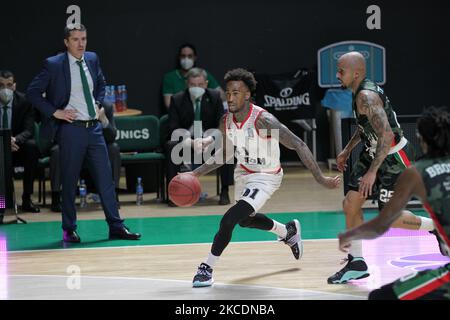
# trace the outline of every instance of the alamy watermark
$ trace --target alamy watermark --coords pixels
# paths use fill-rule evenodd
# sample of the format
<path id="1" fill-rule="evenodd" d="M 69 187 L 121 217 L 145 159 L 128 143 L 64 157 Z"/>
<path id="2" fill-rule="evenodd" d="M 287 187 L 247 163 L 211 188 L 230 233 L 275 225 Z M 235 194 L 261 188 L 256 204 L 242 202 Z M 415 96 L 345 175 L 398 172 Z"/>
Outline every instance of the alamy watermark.
<path id="1" fill-rule="evenodd" d="M 75 5 L 71 5 L 67 7 L 66 12 L 68 14 L 72 14 L 67 18 L 66 22 L 66 26 L 70 29 L 79 29 L 81 24 L 81 10 L 79 6 Z"/>
<path id="2" fill-rule="evenodd" d="M 71 265 L 67 267 L 66 272 L 69 275 L 66 281 L 66 285 L 67 289 L 72 290 L 80 290 L 81 288 L 81 268 L 77 265 Z"/>
<path id="3" fill-rule="evenodd" d="M 182 163 L 200 165 L 205 162 L 219 164 L 232 163 L 235 156 L 238 164 L 257 165 L 264 165 L 270 166 L 272 160 L 279 161 L 279 149 L 278 145 L 279 137 L 279 129 L 271 129 L 269 133 L 267 129 L 259 129 L 249 128 L 245 130 L 227 129 L 225 138 L 219 129 L 209 129 L 202 133 L 201 126 L 201 121 L 195 121 L 192 130 L 181 129 L 177 129 L 173 131 L 170 142 L 174 145 L 171 152 L 171 159 L 174 164 L 178 165 Z M 224 143 L 226 144 L 224 152 Z M 236 151 L 234 146 L 237 146 Z"/>
<path id="4" fill-rule="evenodd" d="M 369 30 L 373 30 L 375 29 L 380 30 L 381 28 L 381 10 L 379 6 L 375 5 L 371 5 L 367 7 L 366 13 L 371 15 L 367 18 L 366 23 L 366 25 Z"/>

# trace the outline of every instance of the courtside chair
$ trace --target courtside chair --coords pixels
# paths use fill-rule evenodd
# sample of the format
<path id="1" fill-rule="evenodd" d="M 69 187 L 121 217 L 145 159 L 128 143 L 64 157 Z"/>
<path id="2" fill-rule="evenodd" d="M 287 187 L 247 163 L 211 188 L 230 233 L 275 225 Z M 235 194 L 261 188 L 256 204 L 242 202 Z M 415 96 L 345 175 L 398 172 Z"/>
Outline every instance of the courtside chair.
<path id="1" fill-rule="evenodd" d="M 157 187 L 157 200 L 164 198 L 164 165 L 165 157 L 161 143 L 160 136 L 160 121 L 156 116 L 150 115 L 142 115 L 144 116 L 120 117 L 115 118 L 117 130 L 117 136 L 116 141 L 120 148 L 122 165 L 139 164 L 147 163 L 156 165 L 157 171 L 156 177 Z"/>

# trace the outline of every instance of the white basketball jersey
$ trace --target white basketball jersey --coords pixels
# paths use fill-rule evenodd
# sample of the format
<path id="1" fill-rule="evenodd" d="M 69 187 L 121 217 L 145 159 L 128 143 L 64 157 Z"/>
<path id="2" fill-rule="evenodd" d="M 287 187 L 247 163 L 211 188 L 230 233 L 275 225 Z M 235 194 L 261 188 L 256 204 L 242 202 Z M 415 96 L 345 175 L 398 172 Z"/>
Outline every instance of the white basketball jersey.
<path id="1" fill-rule="evenodd" d="M 278 136 L 278 132 L 272 132 L 272 136 L 266 138 L 268 132 L 260 132 L 256 127 L 256 122 L 263 111 L 267 112 L 266 110 L 253 104 L 250 104 L 250 109 L 248 114 L 242 123 L 237 123 L 233 113 L 227 113 L 224 120 L 225 128 L 225 133 L 227 137 L 236 148 L 235 155 L 237 159 L 236 173 L 242 170 L 242 174 L 251 173 L 271 173 L 275 174 L 281 172 L 280 159 L 280 154 Z"/>

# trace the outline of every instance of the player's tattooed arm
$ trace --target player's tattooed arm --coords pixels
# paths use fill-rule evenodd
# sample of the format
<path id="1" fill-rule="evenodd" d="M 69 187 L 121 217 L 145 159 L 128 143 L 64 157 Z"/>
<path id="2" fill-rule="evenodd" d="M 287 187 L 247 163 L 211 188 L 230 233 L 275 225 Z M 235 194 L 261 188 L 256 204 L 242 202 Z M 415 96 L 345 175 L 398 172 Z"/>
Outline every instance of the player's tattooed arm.
<path id="1" fill-rule="evenodd" d="M 353 149 L 358 145 L 361 140 L 360 134 L 360 130 L 358 127 L 357 129 L 350 140 L 347 144 L 345 148 L 344 148 L 347 153 L 350 154 Z"/>
<path id="2" fill-rule="evenodd" d="M 258 118 L 256 125 L 259 131 L 267 130 L 267 135 L 274 137 L 278 136 L 279 142 L 289 149 L 296 151 L 304 165 L 310 170 L 316 181 L 322 184 L 325 178 L 321 170 L 307 145 L 297 136 L 293 133 L 284 125 L 277 120 L 273 115 L 268 112 L 263 112 Z"/>
<path id="3" fill-rule="evenodd" d="M 348 143 L 342 151 L 337 155 L 336 160 L 336 164 L 339 171 L 342 172 L 346 170 L 347 166 L 346 162 L 350 156 L 353 149 L 361 140 L 360 133 L 360 129 L 359 126 Z"/>
<path id="4" fill-rule="evenodd" d="M 219 124 L 219 128 L 221 135 L 221 145 L 216 140 L 214 143 L 216 151 L 214 155 L 205 161 L 205 163 L 200 166 L 193 171 L 193 174 L 197 176 L 201 176 L 206 174 L 219 168 L 230 160 L 234 157 L 234 149 L 232 145 L 230 145 L 230 141 L 226 138 L 224 121 L 226 115 L 223 115 L 221 119 Z M 222 155 L 218 155 L 218 153 L 222 153 Z"/>
<path id="5" fill-rule="evenodd" d="M 369 169 L 370 172 L 376 173 L 378 169 L 388 154 L 394 135 L 387 118 L 386 112 L 384 111 L 383 104 L 379 96 L 375 92 L 367 90 L 363 90 L 358 94 L 357 101 L 357 106 L 359 114 L 365 114 L 367 117 L 378 138 L 376 152 L 373 160 Z"/>

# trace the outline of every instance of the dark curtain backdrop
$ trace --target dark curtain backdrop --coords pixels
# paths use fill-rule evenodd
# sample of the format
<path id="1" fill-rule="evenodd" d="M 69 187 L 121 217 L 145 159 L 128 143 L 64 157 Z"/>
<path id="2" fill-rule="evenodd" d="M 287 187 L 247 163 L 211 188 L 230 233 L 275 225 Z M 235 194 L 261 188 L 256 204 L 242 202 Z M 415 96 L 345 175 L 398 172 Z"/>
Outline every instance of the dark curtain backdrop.
<path id="1" fill-rule="evenodd" d="M 384 88 L 399 114 L 417 114 L 428 105 L 449 105 L 448 89 L 450 84 L 450 22 L 446 0 L 416 1 L 323 1 L 278 0 L 274 1 L 238 0 L 218 1 L 211 0 L 183 1 L 141 1 L 131 0 L 118 2 L 104 1 L 52 1 L 43 0 L 35 2 L 19 1 L 2 2 L 2 28 L 0 46 L 0 68 L 12 70 L 16 75 L 19 90 L 24 91 L 30 80 L 41 68 L 43 59 L 63 48 L 63 29 L 67 19 L 66 8 L 73 3 L 81 7 L 81 22 L 88 27 L 88 49 L 99 54 L 108 84 L 127 84 L 129 105 L 143 110 L 145 114 L 160 115 L 163 111 L 161 93 L 161 81 L 164 73 L 174 68 L 177 46 L 186 41 L 194 43 L 197 47 L 199 56 L 198 65 L 210 71 L 223 86 L 223 75 L 229 68 L 244 67 L 260 73 L 283 73 L 303 68 L 316 68 L 318 48 L 338 41 L 357 40 L 373 42 L 386 47 L 387 81 Z M 318 159 L 325 159 L 329 150 L 328 124 L 322 108 L 317 109 L 318 131 Z M 381 30 L 367 30 L 366 25 L 366 7 L 375 3 L 381 7 Z"/>

